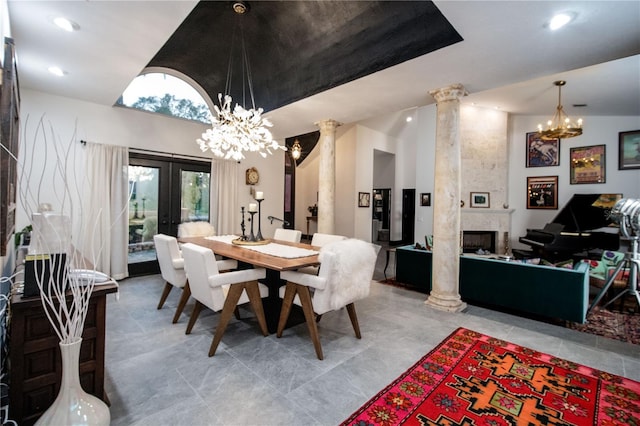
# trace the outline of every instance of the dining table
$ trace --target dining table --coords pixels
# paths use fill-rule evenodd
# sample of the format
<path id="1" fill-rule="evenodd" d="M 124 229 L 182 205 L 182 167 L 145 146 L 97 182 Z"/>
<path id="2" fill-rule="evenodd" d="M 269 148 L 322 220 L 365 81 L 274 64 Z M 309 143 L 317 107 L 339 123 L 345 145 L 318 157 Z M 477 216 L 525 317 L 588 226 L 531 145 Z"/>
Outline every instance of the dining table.
<path id="1" fill-rule="evenodd" d="M 268 295 L 263 301 L 266 322 L 270 333 L 276 332 L 282 303 L 279 294 L 279 288 L 287 283 L 280 278 L 280 272 L 299 269 L 309 266 L 316 266 L 320 264 L 319 257 L 320 248 L 308 244 L 269 239 L 257 242 L 238 241 L 240 237 L 233 235 L 224 235 L 220 236 L 200 237 L 183 237 L 178 239 L 179 243 L 191 243 L 211 249 L 214 254 L 227 258 L 237 260 L 239 269 L 254 267 L 266 268 L 266 278 L 260 281 L 268 287 L 269 291 Z M 297 310 L 289 317 L 288 327 L 305 321 L 301 310 Z"/>

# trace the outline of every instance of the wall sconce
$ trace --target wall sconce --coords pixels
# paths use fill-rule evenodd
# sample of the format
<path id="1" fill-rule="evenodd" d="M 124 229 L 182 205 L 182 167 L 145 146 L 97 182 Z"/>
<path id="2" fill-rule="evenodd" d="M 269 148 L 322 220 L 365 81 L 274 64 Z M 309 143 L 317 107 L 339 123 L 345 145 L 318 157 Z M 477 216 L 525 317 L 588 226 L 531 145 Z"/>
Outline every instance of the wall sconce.
<path id="1" fill-rule="evenodd" d="M 295 139 L 294 143 L 291 148 L 291 154 L 295 161 L 296 160 L 300 158 L 302 149 L 298 139 Z"/>

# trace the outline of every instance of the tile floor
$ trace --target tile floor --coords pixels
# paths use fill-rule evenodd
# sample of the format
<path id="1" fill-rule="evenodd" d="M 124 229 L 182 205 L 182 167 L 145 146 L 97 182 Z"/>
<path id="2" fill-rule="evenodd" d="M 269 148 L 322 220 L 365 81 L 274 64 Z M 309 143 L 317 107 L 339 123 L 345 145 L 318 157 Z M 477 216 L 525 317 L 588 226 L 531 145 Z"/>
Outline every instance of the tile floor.
<path id="1" fill-rule="evenodd" d="M 336 425 L 408 368 L 458 327 L 463 327 L 640 381 L 640 346 L 587 334 L 541 322 L 473 306 L 462 313 L 446 313 L 424 306 L 425 294 L 377 283 L 373 283 L 370 297 L 356 304 L 362 335 L 362 340 L 355 339 L 346 310 L 325 314 L 319 324 L 320 336 L 325 356 L 323 361 L 317 360 L 304 323 L 287 329 L 282 338 L 261 336 L 251 311 L 242 309 L 242 322 L 233 318 L 214 357 L 206 356 L 219 315 L 203 311 L 191 335 L 184 334 L 192 303 L 176 325 L 171 322 L 180 293 L 174 290 L 162 310 L 156 309 L 163 283 L 159 275 L 126 279 L 121 282 L 119 300 L 109 295 L 107 316 L 106 387 L 111 403 L 111 425 Z M 374 279 L 381 279 L 386 255 L 382 249 Z M 387 274 L 393 276 L 393 254 Z"/>

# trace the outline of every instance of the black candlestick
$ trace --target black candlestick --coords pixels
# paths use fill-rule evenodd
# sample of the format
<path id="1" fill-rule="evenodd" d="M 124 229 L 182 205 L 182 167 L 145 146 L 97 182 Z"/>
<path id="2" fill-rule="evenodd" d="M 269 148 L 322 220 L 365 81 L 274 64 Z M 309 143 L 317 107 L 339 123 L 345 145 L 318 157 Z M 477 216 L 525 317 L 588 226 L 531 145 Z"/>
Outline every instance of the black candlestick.
<path id="1" fill-rule="evenodd" d="M 261 202 L 264 200 L 262 199 L 256 200 L 258 203 L 258 222 L 257 241 L 262 241 L 265 239 L 262 237 L 261 230 Z"/>
<path id="2" fill-rule="evenodd" d="M 254 235 L 254 215 L 257 213 L 254 211 L 249 211 L 249 213 L 251 216 L 251 218 L 249 219 L 251 223 L 250 231 L 250 235 L 248 241 L 254 242 L 256 241 L 256 237 Z"/>
<path id="3" fill-rule="evenodd" d="M 241 225 L 242 234 L 241 239 L 243 241 L 245 241 L 247 238 L 245 234 L 245 215 L 244 206 L 242 206 L 241 209 L 241 218 L 242 216 Z"/>

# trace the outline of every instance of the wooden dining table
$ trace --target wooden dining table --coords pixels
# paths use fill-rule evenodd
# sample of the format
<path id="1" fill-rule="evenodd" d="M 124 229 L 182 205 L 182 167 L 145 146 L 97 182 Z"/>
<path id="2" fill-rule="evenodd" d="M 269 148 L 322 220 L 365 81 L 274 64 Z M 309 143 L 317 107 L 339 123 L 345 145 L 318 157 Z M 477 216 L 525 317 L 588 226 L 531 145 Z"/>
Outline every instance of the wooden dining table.
<path id="1" fill-rule="evenodd" d="M 304 257 L 286 258 L 263 253 L 250 249 L 248 245 L 237 245 L 205 237 L 184 237 L 179 239 L 179 243 L 190 243 L 209 248 L 217 255 L 239 261 L 239 268 L 256 267 L 266 268 L 266 278 L 260 281 L 269 288 L 269 296 L 263 300 L 264 311 L 268 329 L 270 333 L 276 333 L 281 305 L 281 300 L 278 293 L 280 287 L 287 283 L 279 277 L 281 271 L 294 270 L 308 266 L 316 266 L 320 264 L 318 253 Z M 302 248 L 319 252 L 320 248 L 308 244 L 274 240 L 269 240 L 270 243 Z M 301 311 L 295 310 L 290 316 L 287 327 L 305 321 Z"/>

